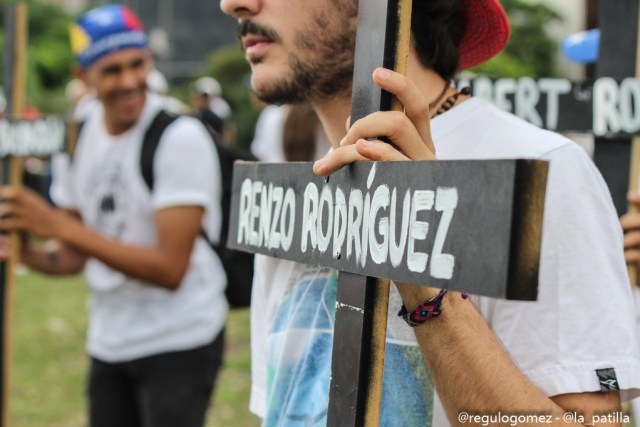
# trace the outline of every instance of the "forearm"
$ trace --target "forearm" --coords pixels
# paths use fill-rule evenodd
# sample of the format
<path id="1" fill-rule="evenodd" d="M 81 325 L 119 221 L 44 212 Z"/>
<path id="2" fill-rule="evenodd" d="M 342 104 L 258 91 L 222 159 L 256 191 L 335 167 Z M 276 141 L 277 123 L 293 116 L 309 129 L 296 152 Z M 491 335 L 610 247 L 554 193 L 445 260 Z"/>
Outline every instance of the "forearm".
<path id="1" fill-rule="evenodd" d="M 600 413 L 606 411 L 613 413 L 619 409 L 619 400 L 597 399 L 597 405 L 574 407 L 570 404 L 559 406 L 553 399 L 546 396 L 514 365 L 483 318 L 468 300 L 464 300 L 456 293 L 449 293 L 445 298 L 440 316 L 429 320 L 415 329 L 416 336 L 422 350 L 423 356 L 448 417 L 453 425 L 458 424 L 458 416 L 463 412 L 476 415 L 517 414 L 546 415 L 551 425 L 582 425 L 569 423 L 563 414 L 575 411 L 585 415 L 585 422 L 591 422 L 591 411 Z M 398 286 L 408 308 L 411 309 L 433 296 L 433 289 Z M 470 421 L 464 425 L 475 425 Z"/>
<path id="2" fill-rule="evenodd" d="M 34 192 L 5 187 L 0 189 L 5 201 L 0 207 L 1 213 L 0 230 L 25 232 L 37 236 L 58 240 L 65 246 L 85 257 L 93 257 L 126 275 L 163 288 L 175 289 L 180 285 L 189 265 L 191 253 L 195 241 L 202 228 L 202 220 L 204 209 L 198 205 L 176 206 L 164 208 L 155 213 L 156 228 L 158 236 L 158 244 L 153 246 L 132 246 L 103 235 L 85 226 L 76 212 L 53 208 Z M 27 262 L 42 271 L 55 273 L 66 270 L 61 267 L 52 267 L 56 262 L 56 254 L 36 251 L 27 255 Z"/>
<path id="3" fill-rule="evenodd" d="M 186 266 L 176 266 L 176 260 L 156 247 L 127 245 L 103 235 L 87 227 L 82 222 L 73 222 L 60 229 L 59 235 L 57 237 L 67 245 L 86 255 L 97 259 L 114 269 L 119 271 L 126 275 L 149 283 L 156 286 L 169 289 L 176 289 L 180 284 L 186 270 Z"/>
<path id="4" fill-rule="evenodd" d="M 39 244 L 29 241 L 22 242 L 21 261 L 28 266 L 40 272 L 51 275 L 69 275 L 81 272 L 86 261 L 86 257 L 80 253 L 54 240 L 50 240 L 44 243 Z"/>

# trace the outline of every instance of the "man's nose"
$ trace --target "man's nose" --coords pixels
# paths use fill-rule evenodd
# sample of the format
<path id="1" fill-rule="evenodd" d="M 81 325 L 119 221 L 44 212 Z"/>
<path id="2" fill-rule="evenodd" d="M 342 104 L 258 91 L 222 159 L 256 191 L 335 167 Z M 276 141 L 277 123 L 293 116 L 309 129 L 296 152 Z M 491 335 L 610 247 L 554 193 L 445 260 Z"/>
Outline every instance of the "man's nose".
<path id="1" fill-rule="evenodd" d="M 221 9 L 224 13 L 234 17 L 238 19 L 249 17 L 257 14 L 260 10 L 263 0 L 221 0 L 220 5 Z"/>
<path id="2" fill-rule="evenodd" d="M 120 77 L 120 86 L 125 89 L 133 89 L 138 87 L 142 81 L 146 80 L 140 71 L 141 70 L 129 69 L 124 69 Z"/>

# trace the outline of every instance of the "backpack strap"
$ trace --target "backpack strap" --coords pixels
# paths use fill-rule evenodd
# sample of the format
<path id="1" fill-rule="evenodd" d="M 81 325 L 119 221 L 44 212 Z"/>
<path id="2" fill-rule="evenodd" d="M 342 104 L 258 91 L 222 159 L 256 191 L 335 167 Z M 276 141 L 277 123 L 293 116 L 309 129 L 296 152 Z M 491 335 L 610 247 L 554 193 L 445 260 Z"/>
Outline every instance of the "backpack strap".
<path id="1" fill-rule="evenodd" d="M 162 135 L 166 128 L 179 117 L 171 114 L 162 109 L 155 117 L 145 133 L 140 154 L 140 168 L 141 174 L 149 190 L 152 191 L 154 183 L 154 175 L 153 166 L 155 154 Z"/>
<path id="2" fill-rule="evenodd" d="M 154 158 L 162 135 L 166 128 L 176 120 L 180 116 L 171 114 L 162 109 L 156 116 L 148 128 L 143 138 L 142 148 L 140 154 L 140 169 L 142 177 L 148 187 L 149 191 L 153 191 L 154 181 L 154 173 L 153 168 Z M 210 247 L 217 249 L 211 241 L 205 232 L 201 229 L 200 236 L 203 237 Z"/>
<path id="3" fill-rule="evenodd" d="M 253 275 L 254 255 L 239 251 L 228 249 L 225 243 L 228 230 L 228 221 L 230 206 L 233 161 L 237 159 L 245 159 L 249 157 L 222 144 L 219 140 L 219 136 L 206 125 L 213 143 L 217 151 L 221 174 L 221 191 L 222 226 L 220 232 L 220 239 L 218 243 L 214 244 L 204 230 L 200 229 L 200 235 L 208 245 L 217 255 L 222 263 L 227 279 L 227 285 L 225 295 L 231 307 L 248 307 L 250 303 L 251 291 Z M 153 189 L 153 159 L 161 137 L 166 128 L 179 117 L 160 110 L 145 133 L 140 154 L 140 169 L 142 176 L 150 191 Z"/>
<path id="4" fill-rule="evenodd" d="M 75 120 L 68 120 L 66 127 L 65 143 L 64 152 L 69 156 L 70 162 L 74 162 L 73 161 L 80 136 L 86 122 L 83 120 L 79 121 Z"/>

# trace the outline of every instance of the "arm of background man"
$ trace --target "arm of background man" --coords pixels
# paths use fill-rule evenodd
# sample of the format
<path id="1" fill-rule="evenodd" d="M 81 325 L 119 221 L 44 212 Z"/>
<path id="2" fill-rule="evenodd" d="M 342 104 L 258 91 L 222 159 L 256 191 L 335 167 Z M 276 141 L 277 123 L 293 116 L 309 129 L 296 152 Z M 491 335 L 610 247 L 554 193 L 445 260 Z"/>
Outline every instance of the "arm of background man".
<path id="1" fill-rule="evenodd" d="M 614 413 L 620 410 L 620 401 L 618 393 L 583 393 L 562 395 L 550 398 L 544 395 L 512 362 L 480 314 L 470 301 L 462 299 L 458 293 L 451 292 L 445 298 L 441 315 L 416 328 L 415 332 L 425 361 L 448 417 L 453 426 L 458 424 L 458 417 L 461 412 L 480 415 L 510 414 L 549 414 L 554 425 L 582 425 L 578 423 L 567 422 L 563 417 L 566 411 L 585 415 L 585 423 L 591 423 L 591 414 Z M 438 291 L 430 288 L 396 284 L 408 308 L 412 308 L 433 297 Z M 620 424 L 597 424 L 608 427 Z M 470 421 L 464 425 L 474 425 Z"/>
<path id="2" fill-rule="evenodd" d="M 158 286 L 170 289 L 177 289 L 187 269 L 193 245 L 202 227 L 203 207 L 195 205 L 175 206 L 158 209 L 156 215 L 158 242 L 156 246 L 135 246 L 121 243 L 87 227 L 76 216 L 70 215 L 67 211 L 52 207 L 34 192 L 26 189 L 20 190 L 5 187 L 0 190 L 0 195 L 5 201 L 0 210 L 0 214 L 5 217 L 0 222 L 0 229 L 24 231 L 45 238 L 51 238 L 62 242 L 59 261 L 65 264 L 74 264 L 70 258 L 74 251 L 89 257 L 94 257 L 113 268 L 127 275 Z M 47 258 L 45 251 L 35 251 L 27 261 L 36 268 L 43 267 L 40 271 L 64 271 L 64 265 L 46 266 L 53 258 Z"/>
<path id="3" fill-rule="evenodd" d="M 61 242 L 57 240 L 51 239 L 43 243 L 33 241 L 28 239 L 24 239 L 21 249 L 21 262 L 34 269 L 43 273 L 51 275 L 67 275 L 80 273 L 85 265 L 86 259 L 85 255 L 65 245 Z M 81 222 L 78 212 L 67 210 L 61 210 L 60 214 L 67 216 Z M 8 256 L 8 249 L 5 255 Z"/>
<path id="4" fill-rule="evenodd" d="M 60 227 L 57 237 L 71 247 L 89 256 L 94 257 L 113 268 L 131 277 L 168 289 L 177 289 L 186 273 L 195 241 L 202 228 L 202 220 L 204 209 L 199 206 L 178 206 L 160 209 L 156 212 L 156 219 L 158 238 L 157 247 L 127 245 L 88 228 L 79 222 L 69 223 L 64 227 Z"/>

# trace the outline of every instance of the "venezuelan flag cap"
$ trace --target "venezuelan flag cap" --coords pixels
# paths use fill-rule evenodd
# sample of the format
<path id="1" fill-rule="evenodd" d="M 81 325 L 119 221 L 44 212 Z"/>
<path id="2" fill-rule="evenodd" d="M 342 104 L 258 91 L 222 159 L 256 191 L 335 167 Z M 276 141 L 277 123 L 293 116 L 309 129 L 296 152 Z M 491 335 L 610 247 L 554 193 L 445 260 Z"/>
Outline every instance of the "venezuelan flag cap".
<path id="1" fill-rule="evenodd" d="M 71 28 L 70 34 L 72 49 L 80 66 L 84 68 L 88 68 L 99 59 L 110 53 L 127 48 L 146 48 L 148 40 L 140 20 L 130 9 L 125 6 L 117 4 L 110 4 L 93 9 L 81 16 Z"/>

